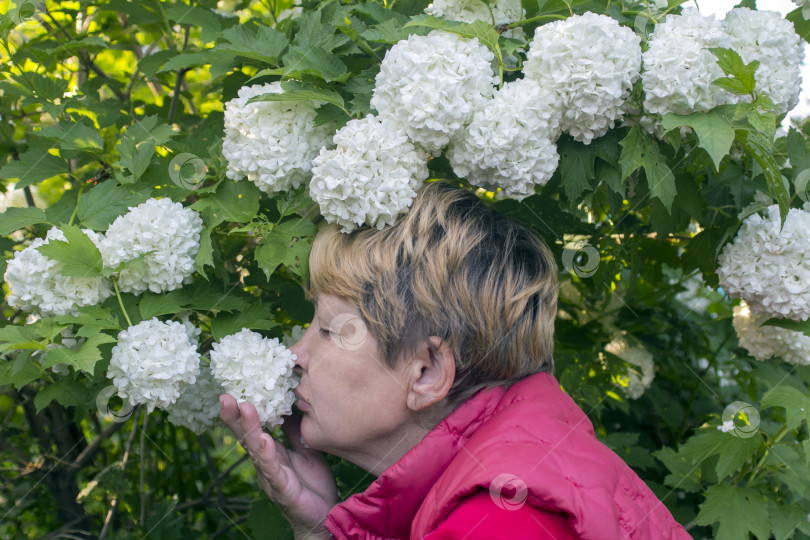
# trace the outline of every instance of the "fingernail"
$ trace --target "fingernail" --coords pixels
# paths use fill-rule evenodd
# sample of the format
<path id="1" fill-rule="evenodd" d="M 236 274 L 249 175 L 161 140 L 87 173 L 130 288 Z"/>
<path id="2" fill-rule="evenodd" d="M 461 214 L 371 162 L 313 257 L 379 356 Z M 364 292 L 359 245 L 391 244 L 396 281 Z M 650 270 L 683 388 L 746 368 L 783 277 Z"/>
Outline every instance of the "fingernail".
<path id="1" fill-rule="evenodd" d="M 259 443 L 260 449 L 264 449 L 266 445 L 266 441 L 263 435 L 262 437 L 261 435 Z"/>

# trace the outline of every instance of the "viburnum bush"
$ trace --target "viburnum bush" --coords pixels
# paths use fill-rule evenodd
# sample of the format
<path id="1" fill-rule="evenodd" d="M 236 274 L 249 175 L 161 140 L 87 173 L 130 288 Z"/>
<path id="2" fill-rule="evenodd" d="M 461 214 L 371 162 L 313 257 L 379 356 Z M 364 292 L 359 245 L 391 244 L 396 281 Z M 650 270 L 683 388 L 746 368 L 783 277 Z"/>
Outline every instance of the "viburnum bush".
<path id="1" fill-rule="evenodd" d="M 468 0 L 258 1 L 77 0 L 70 2 L 0 1 L 0 181 L 3 187 L 0 238 L 4 301 L 0 314 L 0 460 L 0 537 L 145 537 L 292 536 L 279 511 L 261 494 L 250 461 L 217 418 L 220 392 L 255 403 L 274 434 L 293 403 L 294 359 L 289 350 L 314 312 L 303 292 L 311 241 L 323 223 L 337 223 L 345 233 L 363 226 L 384 228 L 406 211 L 421 184 L 440 179 L 459 185 L 544 238 L 558 259 L 561 285 L 555 348 L 555 377 L 591 418 L 598 437 L 627 461 L 697 539 L 810 538 L 810 309 L 810 144 L 810 125 L 784 116 L 797 104 L 803 45 L 810 34 L 806 1 L 786 17 L 759 11 L 747 0 L 719 21 L 675 0 L 479 1 Z M 344 460 L 329 457 L 342 497 L 365 488 L 372 478 Z"/>

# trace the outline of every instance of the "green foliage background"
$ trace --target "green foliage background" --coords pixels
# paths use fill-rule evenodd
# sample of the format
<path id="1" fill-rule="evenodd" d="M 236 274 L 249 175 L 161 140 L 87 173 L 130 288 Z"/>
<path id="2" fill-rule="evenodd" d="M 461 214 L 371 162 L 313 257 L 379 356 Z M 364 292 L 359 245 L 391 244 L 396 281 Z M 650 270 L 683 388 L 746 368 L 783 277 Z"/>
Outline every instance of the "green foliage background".
<path id="1" fill-rule="evenodd" d="M 25 188 L 27 207 L 7 209 L 0 217 L 0 274 L 11 254 L 52 226 L 75 225 L 102 231 L 120 214 L 151 197 L 169 197 L 201 212 L 205 226 L 193 284 L 167 294 L 121 295 L 131 322 L 189 312 L 203 332 L 201 349 L 244 326 L 274 337 L 310 320 L 313 310 L 301 291 L 310 243 L 322 219 L 304 191 L 269 197 L 247 181 L 227 181 L 222 153 L 223 105 L 245 84 L 284 79 L 287 99 L 316 96 L 328 103 L 319 109 L 319 122 L 341 122 L 366 114 L 380 60 L 391 43 L 438 26 L 479 39 L 496 51 L 504 81 L 518 77 L 521 43 L 504 38 L 489 24 L 456 25 L 423 16 L 426 0 L 306 2 L 290 17 L 291 2 L 126 0 L 0 3 L 0 185 Z M 799 174 L 810 166 L 806 131 L 797 128 L 772 143 L 776 122 L 766 98 L 753 95 L 752 67 L 719 50 L 729 89 L 754 96 L 753 104 L 720 107 L 707 114 L 663 118 L 669 134 L 660 142 L 638 127 L 619 127 L 586 146 L 564 136 L 559 143 L 559 171 L 541 191 L 522 201 L 483 199 L 543 235 L 560 263 L 562 287 L 556 334 L 556 376 L 594 423 L 599 437 L 625 459 L 696 538 L 810 538 L 810 442 L 808 434 L 810 368 L 754 360 L 739 348 L 731 322 L 732 303 L 716 286 L 716 256 L 746 216 L 766 206 L 753 200 L 756 189 L 770 194 L 783 210 L 801 206 Z M 98 414 L 96 395 L 110 384 L 105 375 L 116 334 L 127 325 L 119 302 L 114 298 L 79 315 L 33 320 L 4 303 L 0 312 L 0 462 L 0 537 L 287 537 L 291 534 L 279 512 L 261 495 L 250 461 L 223 427 L 200 436 L 167 423 L 165 413 L 136 410 L 126 422 L 111 422 Z M 525 0 L 527 37 L 537 25 L 583 11 L 606 13 L 646 36 L 665 11 L 679 12 L 679 1 L 657 10 L 644 2 L 597 0 Z M 637 401 L 624 398 L 628 364 L 603 350 L 620 332 L 653 354 L 657 372 L 651 388 Z M 762 415 L 755 435 L 747 439 L 717 430 L 724 407 L 737 400 L 752 404 Z M 200 182 L 173 182 L 169 173 L 173 157 L 187 152 L 205 161 L 206 175 Z M 373 478 L 347 462 L 331 460 L 342 497 L 363 489 Z M 599 254 L 594 273 L 573 270 L 566 250 L 588 245 Z M 79 271 L 102 273 L 92 250 L 82 251 L 80 234 L 67 247 Z M 696 311 L 678 297 L 695 278 L 705 280 L 699 291 L 709 308 Z M 60 348 L 60 330 L 71 325 L 87 340 L 77 351 Z M 431 176 L 462 183 L 442 156 L 430 161 Z M 797 11 L 788 16 L 806 38 L 810 27 Z M 640 87 L 630 99 L 642 103 Z M 680 125 L 693 130 L 682 139 Z M 50 368 L 67 363 L 67 373 Z"/>

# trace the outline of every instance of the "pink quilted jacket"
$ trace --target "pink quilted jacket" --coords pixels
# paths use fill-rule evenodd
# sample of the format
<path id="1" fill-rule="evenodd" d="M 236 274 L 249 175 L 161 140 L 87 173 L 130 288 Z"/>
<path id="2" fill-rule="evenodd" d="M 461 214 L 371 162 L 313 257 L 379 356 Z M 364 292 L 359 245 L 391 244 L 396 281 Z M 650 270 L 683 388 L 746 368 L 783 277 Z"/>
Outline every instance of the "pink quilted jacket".
<path id="1" fill-rule="evenodd" d="M 550 374 L 540 372 L 505 389 L 497 388 L 480 392 L 458 407 L 409 452 L 389 468 L 363 493 L 355 495 L 333 508 L 327 518 L 326 527 L 337 538 L 380 539 L 421 539 L 442 525 L 457 508 L 474 493 L 490 492 L 494 479 L 513 479 L 509 489 L 517 487 L 517 492 L 504 492 L 507 502 L 514 501 L 545 511 L 564 514 L 572 532 L 581 539 L 691 539 L 646 485 L 618 456 L 596 439 L 590 421 Z M 515 530 L 509 523 L 502 523 L 514 538 L 539 538 L 540 528 Z M 468 538 L 480 537 L 473 531 Z"/>

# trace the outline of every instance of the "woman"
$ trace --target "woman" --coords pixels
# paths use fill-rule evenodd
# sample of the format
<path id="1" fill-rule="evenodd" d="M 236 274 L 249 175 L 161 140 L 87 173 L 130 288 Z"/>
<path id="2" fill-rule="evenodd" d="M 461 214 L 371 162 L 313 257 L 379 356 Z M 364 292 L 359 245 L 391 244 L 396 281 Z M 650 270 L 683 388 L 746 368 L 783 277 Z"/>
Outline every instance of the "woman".
<path id="1" fill-rule="evenodd" d="M 408 213 L 386 230 L 361 229 L 347 235 L 330 226 L 321 230 L 312 247 L 308 290 L 316 305 L 315 319 L 293 349 L 301 376 L 297 392 L 300 415 L 284 423 L 293 447 L 287 448 L 262 431 L 254 408 L 223 394 L 221 416 L 253 458 L 262 488 L 285 513 L 299 538 L 384 538 L 389 539 L 514 538 L 690 538 L 625 462 L 596 440 L 591 423 L 551 376 L 554 320 L 556 313 L 556 267 L 548 249 L 527 230 L 486 207 L 474 194 L 437 182 L 423 187 Z M 375 475 L 377 479 L 366 491 L 338 504 L 335 482 L 320 452 L 341 456 Z"/>

